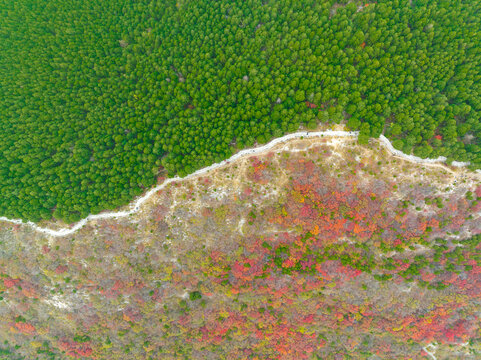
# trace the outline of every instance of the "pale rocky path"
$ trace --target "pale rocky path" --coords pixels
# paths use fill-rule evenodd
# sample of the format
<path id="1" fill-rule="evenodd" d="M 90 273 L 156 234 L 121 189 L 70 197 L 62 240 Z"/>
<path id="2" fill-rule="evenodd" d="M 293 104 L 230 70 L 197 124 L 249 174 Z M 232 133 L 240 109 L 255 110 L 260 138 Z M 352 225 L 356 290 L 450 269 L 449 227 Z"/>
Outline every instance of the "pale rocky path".
<path id="1" fill-rule="evenodd" d="M 112 212 L 105 212 L 98 214 L 90 215 L 69 227 L 57 229 L 42 227 L 32 222 L 25 222 L 20 219 L 11 219 L 4 217 L 0 217 L 0 221 L 3 221 L 16 224 L 22 224 L 30 226 L 33 230 L 54 237 L 61 237 L 73 234 L 87 224 L 90 220 L 95 220 L 126 217 L 139 211 L 142 205 L 157 192 L 161 190 L 172 183 L 190 179 L 203 175 L 242 158 L 260 154 L 272 149 L 278 145 L 294 139 L 307 138 L 322 138 L 326 137 L 335 138 L 356 138 L 359 133 L 354 131 L 334 130 L 327 130 L 323 131 L 301 131 L 289 134 L 273 140 L 265 145 L 253 148 L 241 150 L 228 159 L 223 161 L 198 170 L 182 178 L 177 176 L 172 178 L 167 179 L 162 183 L 149 190 L 146 194 L 136 199 L 129 205 L 127 210 Z M 422 159 L 413 155 L 408 155 L 394 148 L 390 141 L 383 135 L 377 140 L 391 153 L 397 157 L 401 158 L 410 162 L 431 166 L 441 167 L 450 172 L 454 172 L 444 164 L 447 158 L 443 157 Z M 470 163 L 453 162 L 451 166 L 458 167 L 465 167 Z M 477 173 L 481 173 L 479 169 Z"/>

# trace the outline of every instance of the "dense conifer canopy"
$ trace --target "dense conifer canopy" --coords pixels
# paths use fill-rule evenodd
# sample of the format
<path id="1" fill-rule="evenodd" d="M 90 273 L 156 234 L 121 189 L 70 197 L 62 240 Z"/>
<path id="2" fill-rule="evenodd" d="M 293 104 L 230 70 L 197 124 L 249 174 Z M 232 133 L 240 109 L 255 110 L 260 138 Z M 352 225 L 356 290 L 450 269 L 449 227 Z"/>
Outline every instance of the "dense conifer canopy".
<path id="1" fill-rule="evenodd" d="M 250 146 L 298 129 L 301 124 L 312 129 L 320 122 L 347 122 L 348 126 L 361 131 L 360 142 L 384 133 L 398 149 L 424 157 L 447 156 L 449 160 L 470 161 L 473 167 L 481 168 L 481 1 L 379 0 L 375 3 L 315 0 L 174 0 L 128 0 L 78 1 L 0 0 L 0 215 L 36 221 L 53 217 L 71 222 L 92 213 L 122 205 L 154 184 L 162 167 L 170 174 L 183 175 L 230 156 L 235 148 Z"/>

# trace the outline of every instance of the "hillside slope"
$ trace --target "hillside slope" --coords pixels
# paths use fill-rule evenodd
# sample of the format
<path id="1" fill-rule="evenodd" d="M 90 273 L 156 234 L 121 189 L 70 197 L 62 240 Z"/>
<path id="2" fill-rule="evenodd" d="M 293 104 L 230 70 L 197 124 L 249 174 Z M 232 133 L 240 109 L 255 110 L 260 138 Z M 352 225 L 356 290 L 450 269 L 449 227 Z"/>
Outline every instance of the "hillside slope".
<path id="1" fill-rule="evenodd" d="M 26 226 L 3 223 L 0 229 L 0 271 L 1 275 L 0 338 L 5 339 L 1 352 L 28 359 L 70 358 L 209 359 L 336 359 L 340 356 L 366 360 L 371 357 L 429 359 L 432 352 L 437 359 L 478 358 L 481 351 L 478 317 L 481 275 L 481 176 L 466 170 L 416 164 L 393 157 L 374 140 L 369 146 L 359 146 L 354 138 L 296 139 L 256 156 L 246 157 L 198 177 L 170 184 L 149 198 L 138 212 L 126 218 L 91 221 L 73 235 L 51 238 Z"/>

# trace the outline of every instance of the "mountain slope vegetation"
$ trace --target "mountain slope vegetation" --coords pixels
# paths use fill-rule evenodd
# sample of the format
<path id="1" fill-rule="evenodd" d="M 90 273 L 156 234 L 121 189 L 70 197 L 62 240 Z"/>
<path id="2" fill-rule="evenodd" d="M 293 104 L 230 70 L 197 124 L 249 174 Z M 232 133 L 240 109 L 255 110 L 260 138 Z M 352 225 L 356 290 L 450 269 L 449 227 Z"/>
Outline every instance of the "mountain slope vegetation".
<path id="1" fill-rule="evenodd" d="M 432 359 L 426 349 L 437 359 L 480 359 L 481 350 L 481 323 L 478 316 L 481 293 L 481 174 L 439 166 L 411 163 L 390 154 L 374 140 L 369 146 L 357 145 L 355 139 L 328 137 L 321 139 L 295 139 L 255 156 L 246 156 L 207 173 L 170 184 L 152 195 L 133 216 L 93 220 L 73 234 L 53 237 L 33 230 L 29 225 L 0 223 L 0 360 L 90 359 L 237 360 Z"/>

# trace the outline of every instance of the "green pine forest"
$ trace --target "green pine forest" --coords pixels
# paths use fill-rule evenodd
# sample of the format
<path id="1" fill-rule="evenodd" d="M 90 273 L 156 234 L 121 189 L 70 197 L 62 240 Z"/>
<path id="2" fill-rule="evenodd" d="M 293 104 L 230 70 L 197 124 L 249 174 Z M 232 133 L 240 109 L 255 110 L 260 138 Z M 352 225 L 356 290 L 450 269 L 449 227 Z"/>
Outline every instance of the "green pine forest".
<path id="1" fill-rule="evenodd" d="M 86 215 L 124 205 L 153 185 L 161 174 L 182 176 L 231 156 L 235 150 L 262 143 L 303 126 L 313 130 L 320 123 L 346 123 L 350 129 L 360 130 L 360 143 L 384 133 L 399 150 L 423 157 L 447 156 L 448 161 L 471 161 L 471 168 L 481 168 L 481 0 L 379 0 L 375 2 L 336 0 L 89 0 L 0 0 L 0 215 L 34 221 L 54 218 L 73 223 Z"/>

